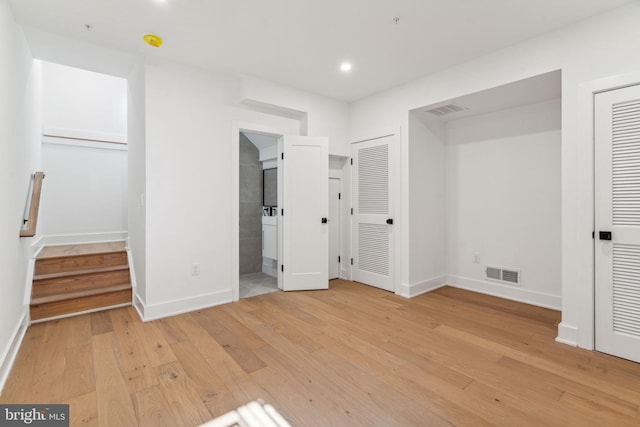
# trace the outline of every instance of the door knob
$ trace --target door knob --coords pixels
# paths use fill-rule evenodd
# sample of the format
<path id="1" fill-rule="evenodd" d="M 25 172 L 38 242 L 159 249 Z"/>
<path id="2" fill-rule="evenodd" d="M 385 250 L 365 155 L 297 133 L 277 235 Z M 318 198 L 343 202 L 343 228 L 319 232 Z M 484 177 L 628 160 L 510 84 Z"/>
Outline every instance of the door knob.
<path id="1" fill-rule="evenodd" d="M 328 221 L 328 219 L 326 218 L 322 218 L 321 221 L 321 223 L 326 224 Z"/>
<path id="2" fill-rule="evenodd" d="M 393 225 L 393 220 L 394 219 L 390 218 L 386 220 L 386 223 L 390 225 Z"/>

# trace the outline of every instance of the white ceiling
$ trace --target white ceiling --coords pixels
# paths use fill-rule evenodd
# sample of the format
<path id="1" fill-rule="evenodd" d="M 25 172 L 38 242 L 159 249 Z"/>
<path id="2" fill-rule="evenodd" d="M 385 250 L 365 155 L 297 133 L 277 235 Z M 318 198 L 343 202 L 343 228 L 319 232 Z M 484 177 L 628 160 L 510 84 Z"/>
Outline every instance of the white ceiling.
<path id="1" fill-rule="evenodd" d="M 446 68 L 636 0 L 324 0 L 320 1 L 298 0 L 118 0 L 9 0 L 17 20 L 21 24 L 65 36 L 123 51 L 167 58 L 225 73 L 255 76 L 346 101 L 352 101 Z M 143 44 L 141 38 L 144 33 L 156 33 L 165 40 L 162 48 L 153 48 Z M 346 60 L 353 62 L 353 71 L 346 75 L 339 72 L 339 64 Z M 85 23 L 93 27 L 91 31 L 85 30 Z"/>

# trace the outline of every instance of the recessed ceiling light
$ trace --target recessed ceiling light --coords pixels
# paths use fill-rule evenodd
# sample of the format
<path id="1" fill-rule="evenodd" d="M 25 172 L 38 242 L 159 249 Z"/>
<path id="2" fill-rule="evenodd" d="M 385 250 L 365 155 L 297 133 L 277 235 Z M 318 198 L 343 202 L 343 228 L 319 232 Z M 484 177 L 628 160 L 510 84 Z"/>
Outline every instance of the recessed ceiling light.
<path id="1" fill-rule="evenodd" d="M 340 65 L 340 70 L 345 73 L 351 71 L 352 67 L 351 63 L 345 62 Z"/>

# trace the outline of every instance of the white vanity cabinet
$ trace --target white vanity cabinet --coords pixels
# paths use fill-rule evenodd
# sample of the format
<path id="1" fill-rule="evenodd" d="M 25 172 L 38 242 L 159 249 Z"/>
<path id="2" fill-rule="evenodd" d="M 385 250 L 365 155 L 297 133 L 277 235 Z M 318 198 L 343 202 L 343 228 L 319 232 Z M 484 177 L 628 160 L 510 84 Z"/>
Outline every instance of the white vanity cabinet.
<path id="1" fill-rule="evenodd" d="M 262 253 L 263 257 L 272 259 L 277 261 L 277 216 L 262 216 Z"/>

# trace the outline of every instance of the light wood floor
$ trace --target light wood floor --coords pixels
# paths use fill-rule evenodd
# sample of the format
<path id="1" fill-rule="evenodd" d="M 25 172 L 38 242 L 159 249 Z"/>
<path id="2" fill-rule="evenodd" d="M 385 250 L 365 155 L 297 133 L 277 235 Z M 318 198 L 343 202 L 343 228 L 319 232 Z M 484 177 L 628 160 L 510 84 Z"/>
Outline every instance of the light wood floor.
<path id="1" fill-rule="evenodd" d="M 493 425 L 516 426 L 613 426 L 640 425 L 640 364 L 554 342 L 560 313 L 447 287 L 409 300 L 363 285 L 333 280 L 328 291 L 265 294 L 236 303 L 142 324 L 131 307 L 34 325 L 30 328 L 0 400 L 4 403 L 70 403 L 72 425 L 96 425 L 193 426 L 260 397 L 275 406 L 294 426 L 429 426 L 452 425 L 477 426 Z"/>

